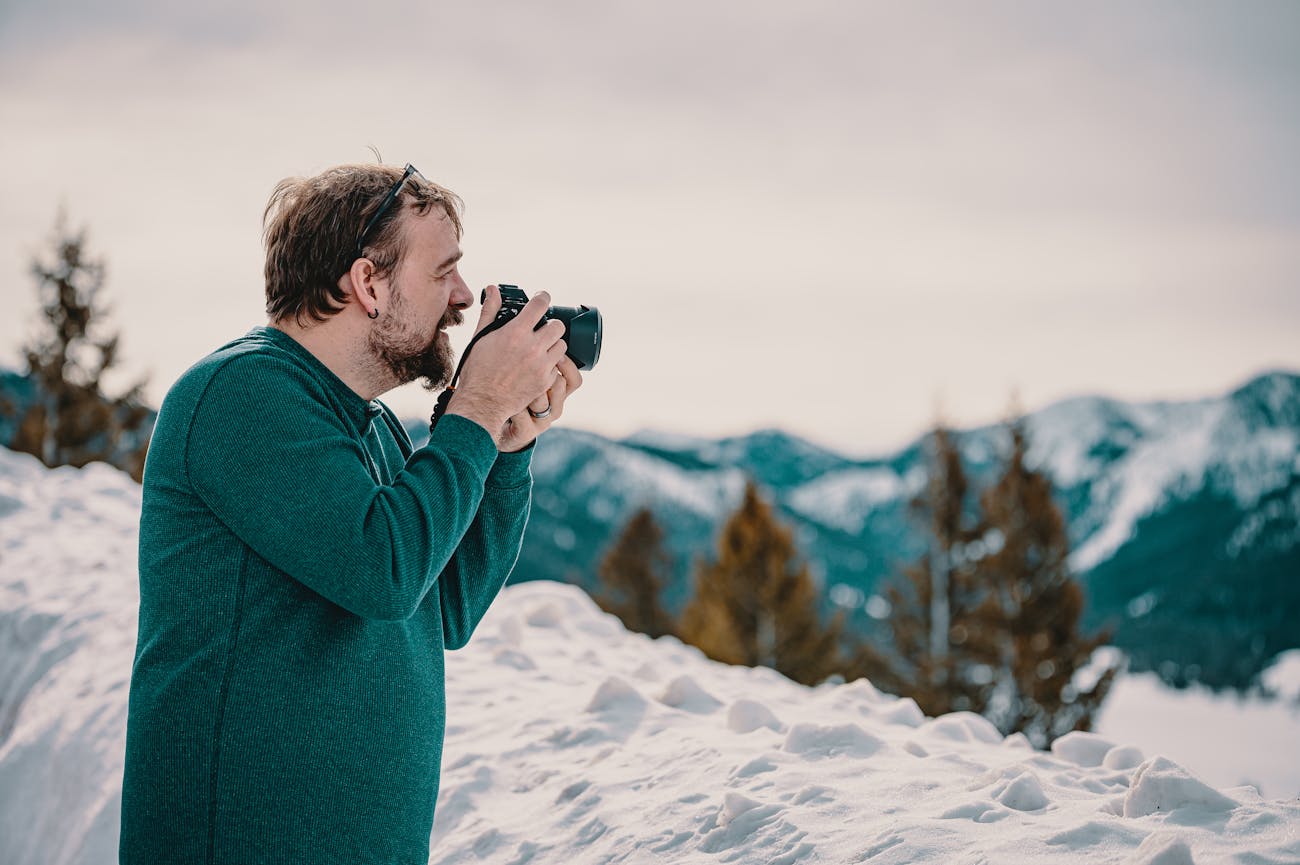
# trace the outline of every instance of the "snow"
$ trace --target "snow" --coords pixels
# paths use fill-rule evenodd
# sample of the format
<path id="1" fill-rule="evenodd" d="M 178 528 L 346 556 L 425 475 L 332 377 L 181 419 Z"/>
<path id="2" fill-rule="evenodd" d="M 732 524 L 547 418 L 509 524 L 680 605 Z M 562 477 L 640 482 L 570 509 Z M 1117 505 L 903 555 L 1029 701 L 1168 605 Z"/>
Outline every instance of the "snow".
<path id="1" fill-rule="evenodd" d="M 1279 654 L 1261 675 L 1263 685 L 1284 699 L 1293 703 L 1300 704 L 1300 650 L 1294 649 Z"/>
<path id="2" fill-rule="evenodd" d="M 542 473 L 552 472 L 558 466 L 564 466 L 567 473 L 566 486 L 570 491 L 580 491 L 593 517 L 600 521 L 613 521 L 647 499 L 672 504 L 711 521 L 721 520 L 739 498 L 744 486 L 744 474 L 739 470 L 705 473 L 693 472 L 637 450 L 612 444 L 595 436 L 570 432 L 569 437 L 581 439 L 597 452 L 575 468 L 567 466 L 572 453 L 566 448 L 539 448 L 534 469 Z"/>
<path id="3" fill-rule="evenodd" d="M 1202 486 L 1208 464 L 1220 453 L 1215 446 L 1215 429 L 1227 413 L 1228 402 L 1218 401 L 1172 405 L 1156 404 L 1127 406 L 1131 417 L 1144 432 L 1143 436 L 1094 486 L 1091 492 L 1093 509 L 1101 509 L 1106 515 L 1106 522 L 1070 554 L 1070 567 L 1077 572 L 1086 572 L 1109 557 L 1131 537 L 1137 522 L 1174 496 L 1193 492 Z"/>
<path id="4" fill-rule="evenodd" d="M 1095 731 L 1110 740 L 1136 746 L 1149 755 L 1162 754 L 1190 768 L 1217 787 L 1255 786 L 1269 797 L 1300 797 L 1300 672 L 1300 650 L 1284 653 L 1264 675 L 1264 682 L 1283 695 L 1281 699 L 1267 701 L 1228 693 L 1216 694 L 1200 685 L 1177 691 L 1164 686 L 1155 673 L 1130 674 L 1118 677 L 1096 720 Z"/>
<path id="5" fill-rule="evenodd" d="M 1139 690 L 1131 711 L 1149 721 L 1141 742 L 1126 739 L 1123 723 L 1060 739 L 1052 752 L 1035 751 L 1022 736 L 1001 737 L 985 719 L 966 712 L 927 720 L 912 701 L 883 693 L 865 681 L 807 689 L 770 670 L 720 666 L 676 640 L 629 633 L 573 586 L 538 581 L 506 588 L 465 650 L 448 654 L 448 723 L 441 792 L 432 840 L 433 863 L 615 862 L 896 863 L 925 861 L 1210 863 L 1300 861 L 1300 800 L 1266 800 L 1251 787 L 1225 788 L 1199 774 L 1205 752 L 1179 756 L 1162 745 L 1198 723 L 1205 699 L 1168 718 L 1150 710 L 1161 699 Z M 17 865 L 115 862 L 127 691 L 136 625 L 135 547 L 139 489 L 124 476 L 102 466 L 48 471 L 29 458 L 0 450 L 0 862 Z M 1240 756 L 1253 750 L 1292 771 L 1275 781 L 1288 797 L 1297 791 L 1294 717 L 1286 741 L 1260 740 L 1246 727 L 1218 726 L 1207 750 Z M 1295 684 L 1296 658 L 1284 658 L 1273 672 L 1283 685 Z"/>
<path id="6" fill-rule="evenodd" d="M 1072 486 L 1098 476 L 1104 465 L 1089 453 L 1099 442 L 1132 445 L 1133 437 L 1126 428 L 1125 403 L 1096 396 L 1081 396 L 1056 402 L 1028 416 L 1028 436 L 1031 448 L 1026 461 L 1035 466 L 1043 466 L 1049 469 L 1054 480 L 1060 486 Z"/>
<path id="7" fill-rule="evenodd" d="M 621 440 L 626 444 L 637 445 L 670 451 L 685 452 L 698 452 L 717 443 L 714 439 L 654 428 L 645 428 L 637 431 Z"/>
<path id="8" fill-rule="evenodd" d="M 787 499 L 788 506 L 805 517 L 853 534 L 861 532 L 871 511 L 879 505 L 910 494 L 914 491 L 896 472 L 888 467 L 847 469 L 829 472 L 792 490 Z"/>

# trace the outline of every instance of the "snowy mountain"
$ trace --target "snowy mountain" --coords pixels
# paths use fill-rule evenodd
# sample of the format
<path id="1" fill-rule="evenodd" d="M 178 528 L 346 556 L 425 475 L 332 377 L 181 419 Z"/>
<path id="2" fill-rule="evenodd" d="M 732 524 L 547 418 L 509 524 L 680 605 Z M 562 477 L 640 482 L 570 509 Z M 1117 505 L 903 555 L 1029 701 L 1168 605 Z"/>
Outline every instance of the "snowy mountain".
<path id="1" fill-rule="evenodd" d="M 1300 375 L 1272 371 L 1222 396 L 1186 402 L 1127 403 L 1090 395 L 1058 402 L 1029 415 L 1030 462 L 1052 476 L 1069 525 L 1073 566 L 1088 588 L 1090 626 L 1109 626 L 1136 669 L 1157 671 L 1167 683 L 1246 688 L 1279 653 L 1300 643 L 1300 481 Z M 924 438 L 889 456 L 866 460 L 848 458 L 780 431 L 767 430 L 736 438 L 710 439 L 647 430 L 617 442 L 592 433 L 556 428 L 540 440 L 534 459 L 535 501 L 516 578 L 564 581 L 593 590 L 599 560 L 635 508 L 647 504 L 664 526 L 678 569 L 664 600 L 675 610 L 688 600 L 693 561 L 711 554 L 718 526 L 738 503 L 747 473 L 762 482 L 823 586 L 823 603 L 848 608 L 851 626 L 868 635 L 877 629 L 882 606 L 871 597 L 923 548 L 923 538 L 908 517 L 906 503 L 925 483 Z M 987 426 L 956 433 L 975 486 L 991 481 L 1006 443 L 999 427 Z M 0 373 L 0 403 L 30 400 L 30 382 L 12 373 Z M 423 419 L 407 423 L 417 441 L 427 434 Z M 0 438 L 11 416 L 0 410 Z"/>
<path id="2" fill-rule="evenodd" d="M 1277 653 L 1300 645 L 1300 465 L 1300 375 L 1277 372 L 1259 376 L 1225 396 L 1188 402 L 1128 403 L 1091 396 L 1062 401 L 1027 416 L 1031 463 L 1052 477 L 1068 521 L 1074 567 L 1089 590 L 1092 625 L 1109 624 L 1138 669 L 1152 669 L 1177 685 L 1196 680 L 1218 687 L 1246 687 Z M 665 527 L 679 570 L 666 601 L 676 608 L 688 598 L 690 565 L 699 555 L 710 555 L 717 527 L 739 500 L 746 473 L 758 478 L 795 534 L 830 599 L 853 606 L 853 624 L 866 633 L 872 629 L 870 598 L 902 565 L 920 555 L 923 539 L 907 516 L 906 503 L 925 483 L 924 439 L 879 460 L 852 460 L 778 431 L 715 441 L 645 431 L 621 441 L 556 428 L 539 442 L 535 459 L 536 500 L 519 571 L 533 578 L 563 580 L 591 588 L 600 557 L 635 507 L 648 504 Z M 991 482 L 1006 444 L 1001 428 L 989 426 L 956 433 L 975 486 Z"/>
<path id="3" fill-rule="evenodd" d="M 1300 861 L 1300 768 L 1285 746 L 1300 732 L 1300 715 L 1290 712 L 1276 744 L 1253 739 L 1242 724 L 1212 733 L 1215 750 L 1282 770 L 1278 799 L 1264 799 L 1252 786 L 1217 787 L 1161 751 L 1162 728 L 1148 746 L 1084 733 L 1063 737 L 1050 752 L 1036 751 L 1018 734 L 1004 739 L 986 720 L 966 712 L 926 719 L 912 701 L 879 692 L 866 681 L 806 689 L 769 670 L 721 666 L 669 637 L 655 641 L 626 631 L 575 587 L 542 580 L 505 588 L 466 649 L 447 655 L 447 733 L 431 863 L 630 862 L 843 863 L 1120 861 L 1151 865 Z M 125 475 L 104 465 L 49 471 L 29 457 L 0 449 L 0 861 L 8 865 L 106 865 L 116 861 L 127 690 L 135 642 L 138 599 L 135 560 L 140 489 Z M 1203 713 L 1184 709 L 1166 725 L 1194 729 Z M 1130 706 L 1121 714 L 1150 719 L 1150 704 Z M 1277 686 L 1298 688 L 1293 665 Z M 708 505 L 693 486 L 683 501 Z"/>

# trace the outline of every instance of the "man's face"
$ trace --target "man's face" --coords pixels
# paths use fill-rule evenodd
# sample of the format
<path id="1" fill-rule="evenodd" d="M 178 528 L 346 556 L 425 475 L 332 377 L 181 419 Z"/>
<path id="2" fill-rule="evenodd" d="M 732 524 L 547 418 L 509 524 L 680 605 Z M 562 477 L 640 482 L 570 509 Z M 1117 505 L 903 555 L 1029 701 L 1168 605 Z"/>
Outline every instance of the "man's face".
<path id="1" fill-rule="evenodd" d="M 423 377 L 425 388 L 432 390 L 445 387 L 454 371 L 454 354 L 443 328 L 463 323 L 461 311 L 473 304 L 473 296 L 457 270 L 461 254 L 453 223 L 439 207 L 421 216 L 406 213 L 406 254 L 389 276 L 390 300 L 370 330 L 367 347 L 385 365 L 401 385 Z"/>

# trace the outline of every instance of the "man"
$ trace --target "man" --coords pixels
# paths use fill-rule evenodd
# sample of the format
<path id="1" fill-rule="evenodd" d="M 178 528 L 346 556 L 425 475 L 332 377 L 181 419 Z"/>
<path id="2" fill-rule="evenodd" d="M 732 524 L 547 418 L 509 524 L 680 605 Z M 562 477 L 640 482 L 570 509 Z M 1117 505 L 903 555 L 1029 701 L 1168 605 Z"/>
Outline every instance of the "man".
<path id="1" fill-rule="evenodd" d="M 516 562 L 531 497 L 530 454 L 535 438 L 562 415 L 566 398 L 582 384 L 555 320 L 534 331 L 550 301 L 539 292 L 514 320 L 480 339 L 464 362 L 458 387 L 427 445 L 415 450 L 393 412 L 375 398 L 421 376 L 431 390 L 449 382 L 453 356 L 444 328 L 459 323 L 474 299 L 459 273 L 460 199 L 414 172 L 379 166 L 343 166 L 279 184 L 264 215 L 268 324 L 202 358 L 175 383 L 160 409 L 145 469 L 139 552 L 141 607 L 129 702 L 120 857 L 123 864 L 427 863 L 444 733 L 444 650 L 463 647 Z M 500 310 L 500 295 L 490 286 L 479 319 L 480 331 Z"/>

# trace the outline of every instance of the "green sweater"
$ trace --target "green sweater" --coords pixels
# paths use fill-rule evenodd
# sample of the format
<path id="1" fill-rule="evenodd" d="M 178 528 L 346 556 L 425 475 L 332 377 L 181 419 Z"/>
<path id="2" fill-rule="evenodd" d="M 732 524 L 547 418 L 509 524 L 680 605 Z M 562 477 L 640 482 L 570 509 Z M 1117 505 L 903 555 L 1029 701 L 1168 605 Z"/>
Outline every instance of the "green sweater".
<path id="1" fill-rule="evenodd" d="M 140 608 L 138 640 L 131 680 L 122 803 L 120 861 L 123 865 L 427 863 L 444 735 L 444 650 L 464 647 L 516 562 L 531 500 L 530 452 L 499 454 L 488 431 L 461 416 L 444 416 L 427 445 L 416 450 L 390 408 L 361 398 L 288 334 L 260 326 L 201 360 L 175 383 L 160 409 L 145 469 L 139 543 Z"/>

